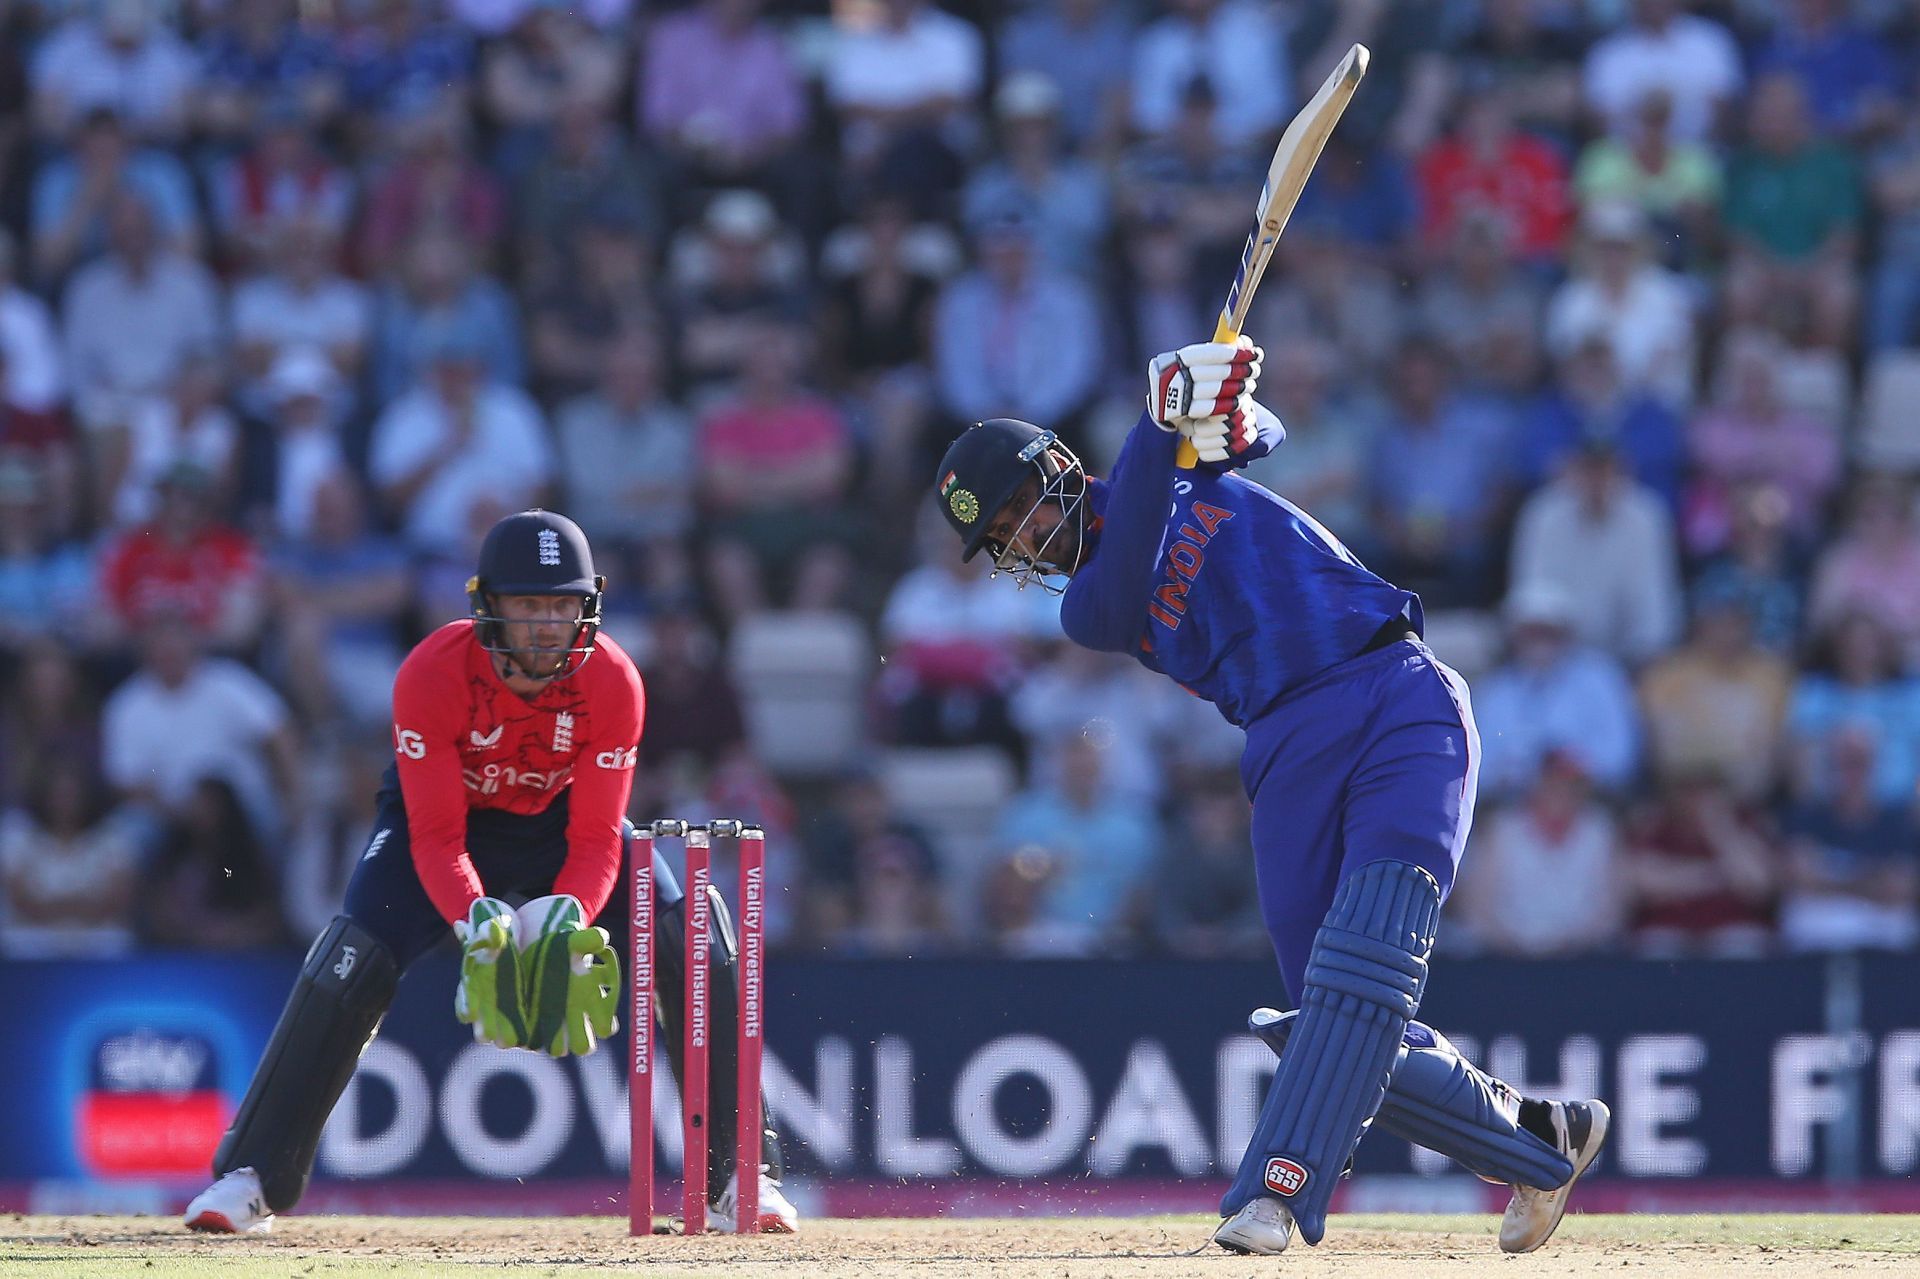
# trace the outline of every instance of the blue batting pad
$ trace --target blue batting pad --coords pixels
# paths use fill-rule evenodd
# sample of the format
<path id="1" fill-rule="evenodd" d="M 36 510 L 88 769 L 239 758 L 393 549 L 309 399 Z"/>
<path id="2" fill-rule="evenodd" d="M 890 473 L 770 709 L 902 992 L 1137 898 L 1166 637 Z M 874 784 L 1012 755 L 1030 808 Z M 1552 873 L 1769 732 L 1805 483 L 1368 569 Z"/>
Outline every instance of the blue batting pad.
<path id="1" fill-rule="evenodd" d="M 1437 926 L 1442 893 L 1431 872 L 1402 861 L 1376 861 L 1363 865 L 1342 883 L 1309 955 L 1298 1017 L 1247 1151 L 1220 1208 L 1228 1218 L 1258 1195 L 1273 1196 L 1286 1202 L 1303 1239 L 1313 1245 L 1321 1240 L 1334 1183 L 1365 1126 L 1380 1106 L 1409 1021 L 1418 1009 Z"/>
<path id="2" fill-rule="evenodd" d="M 1572 1174 L 1572 1164 L 1560 1153 L 1517 1123 L 1519 1097 L 1509 1086 L 1477 1069 L 1442 1035 L 1418 1021 L 1410 1021 L 1403 1035 L 1403 1047 L 1374 1121 L 1380 1129 L 1449 1157 L 1472 1173 L 1497 1182 L 1551 1190 L 1565 1184 Z M 1286 1012 L 1270 1020 L 1249 1020 L 1249 1027 L 1280 1057 L 1298 1013 Z"/>

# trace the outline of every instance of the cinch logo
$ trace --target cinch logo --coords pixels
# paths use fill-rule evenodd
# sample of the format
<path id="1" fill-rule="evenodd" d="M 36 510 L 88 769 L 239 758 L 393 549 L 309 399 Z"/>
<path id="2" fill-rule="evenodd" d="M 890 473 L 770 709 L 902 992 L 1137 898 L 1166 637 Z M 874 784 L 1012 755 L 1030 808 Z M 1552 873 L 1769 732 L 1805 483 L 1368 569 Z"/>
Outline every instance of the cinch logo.
<path id="1" fill-rule="evenodd" d="M 536 770 L 520 770 L 509 765 L 489 764 L 481 769 L 462 768 L 463 782 L 470 789 L 484 795 L 498 794 L 502 786 L 519 786 L 538 791 L 554 790 L 570 776 L 571 766 L 544 772 Z"/>
<path id="2" fill-rule="evenodd" d="M 1290 1198 L 1298 1194 L 1308 1182 L 1310 1174 L 1302 1165 L 1288 1158 L 1276 1156 L 1268 1160 L 1265 1168 L 1264 1179 L 1266 1186 L 1282 1196 Z"/>
<path id="3" fill-rule="evenodd" d="M 624 749 L 602 752 L 596 755 L 594 761 L 597 766 L 608 769 L 617 770 L 627 769 L 635 767 L 637 762 L 637 746 Z"/>
<path id="4" fill-rule="evenodd" d="M 1189 519 L 1178 528 L 1177 535 L 1164 556 L 1165 579 L 1147 605 L 1149 615 L 1170 629 L 1178 629 L 1187 611 L 1185 597 L 1205 562 L 1205 548 L 1220 526 L 1233 517 L 1235 512 L 1196 500 L 1189 509 Z"/>

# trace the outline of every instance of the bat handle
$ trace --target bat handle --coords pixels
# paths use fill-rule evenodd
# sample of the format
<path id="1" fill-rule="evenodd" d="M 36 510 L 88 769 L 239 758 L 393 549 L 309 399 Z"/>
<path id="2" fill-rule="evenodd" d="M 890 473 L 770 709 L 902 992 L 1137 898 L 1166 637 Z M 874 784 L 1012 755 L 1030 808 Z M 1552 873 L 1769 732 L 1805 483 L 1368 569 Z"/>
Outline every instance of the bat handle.
<path id="1" fill-rule="evenodd" d="M 1178 444 L 1176 452 L 1176 468 L 1181 469 L 1192 469 L 1197 466 L 1199 459 L 1196 448 L 1189 439 L 1182 438 Z M 1238 341 L 1239 333 L 1235 328 L 1228 312 L 1223 310 L 1216 326 L 1212 340 L 1216 343 L 1232 343 Z"/>

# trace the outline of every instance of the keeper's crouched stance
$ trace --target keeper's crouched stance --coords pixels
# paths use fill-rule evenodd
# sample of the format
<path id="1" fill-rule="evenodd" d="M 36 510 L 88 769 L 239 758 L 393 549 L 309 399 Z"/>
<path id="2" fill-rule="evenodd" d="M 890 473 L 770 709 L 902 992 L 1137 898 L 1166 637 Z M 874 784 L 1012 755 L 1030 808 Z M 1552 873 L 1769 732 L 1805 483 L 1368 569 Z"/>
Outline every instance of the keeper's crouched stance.
<path id="1" fill-rule="evenodd" d="M 1269 1254 L 1285 1250 L 1296 1227 L 1309 1244 L 1321 1241 L 1334 1187 L 1364 1130 L 1374 1122 L 1515 1189 L 1500 1233 L 1503 1250 L 1522 1253 L 1543 1244 L 1561 1219 L 1569 1189 L 1603 1144 L 1609 1115 L 1602 1103 L 1529 1100 L 1481 1072 L 1417 1019 L 1442 903 L 1451 888 L 1472 817 L 1479 747 L 1465 683 L 1424 647 L 1419 599 L 1374 575 L 1306 512 L 1236 472 L 1284 440 L 1282 424 L 1253 399 L 1262 353 L 1246 342 L 1194 344 L 1151 361 L 1146 412 L 1130 434 L 1107 481 L 1092 479 L 1053 432 L 1009 418 L 977 423 L 951 445 L 935 478 L 939 502 L 969 558 L 985 548 L 1001 572 L 1061 594 L 1065 635 L 1085 647 L 1125 654 L 1209 701 L 1247 734 L 1241 774 L 1253 809 L 1252 842 L 1263 914 L 1295 1013 L 1256 1010 L 1251 1026 L 1279 1053 L 1279 1067 L 1239 1171 L 1222 1202 L 1216 1242 L 1234 1251 Z M 1175 449 L 1182 436 L 1193 444 L 1201 464 L 1177 470 Z"/>
<path id="2" fill-rule="evenodd" d="M 245 1097 L 213 1160 L 217 1180 L 187 1208 L 188 1227 L 213 1232 L 259 1232 L 302 1198 L 325 1123 L 393 999 L 401 974 L 450 933 L 463 948 L 452 1012 L 483 1042 L 562 1055 L 589 1052 L 614 1029 L 620 978 L 615 952 L 597 917 L 623 929 L 624 901 L 616 899 L 631 833 L 625 819 L 644 714 L 642 680 L 628 656 L 599 630 L 601 589 L 584 533 L 563 515 L 531 510 L 502 519 L 487 536 L 470 590 L 473 616 L 438 629 L 411 652 L 394 682 L 394 763 L 379 795 L 376 824 L 346 891 L 343 909 L 311 947 Z M 708 1194 L 720 1226 L 732 1225 L 736 978 L 731 930 L 716 892 L 711 1067 L 713 1147 Z M 660 1011 L 674 1073 L 684 1078 L 677 1027 L 683 1006 L 683 896 L 672 873 L 656 855 Z M 778 1188 L 782 1160 L 777 1133 L 767 1131 L 760 1191 L 762 1230 L 793 1230 L 797 1216 Z"/>

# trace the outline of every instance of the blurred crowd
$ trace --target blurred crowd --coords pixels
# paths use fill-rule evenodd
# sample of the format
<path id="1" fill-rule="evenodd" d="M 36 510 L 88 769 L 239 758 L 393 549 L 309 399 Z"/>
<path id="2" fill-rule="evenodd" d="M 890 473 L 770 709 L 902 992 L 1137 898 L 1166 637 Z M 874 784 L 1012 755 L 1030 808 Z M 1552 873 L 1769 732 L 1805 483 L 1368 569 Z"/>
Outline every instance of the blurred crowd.
<path id="1" fill-rule="evenodd" d="M 1234 733 L 1208 708 L 1128 663 L 1066 647 L 1049 600 L 962 565 L 925 496 L 942 447 L 971 419 L 1012 414 L 1058 428 L 1099 470 L 1136 419 L 1146 358 L 1209 332 L 1278 131 L 1353 41 L 1371 46 L 1373 67 L 1319 165 L 1249 320 L 1289 443 L 1253 469 L 1427 602 L 1435 648 L 1472 678 L 1483 748 L 1480 815 L 1442 948 L 1512 953 L 1751 954 L 1920 943 L 1920 527 L 1920 5 L 1903 0 L 955 0 L 701 0 L 656 8 L 609 0 L 0 0 L 0 950 L 15 955 L 300 943 L 332 914 L 370 825 L 393 673 L 412 641 L 459 615 L 479 536 L 499 515 L 539 502 L 576 517 L 605 563 L 611 631 L 640 659 L 651 703 L 634 816 L 738 814 L 770 827 L 777 946 L 855 955 L 1263 954 Z M 819 704 L 828 668 L 852 672 L 837 708 Z M 768 682 L 782 659 L 804 695 Z"/>

